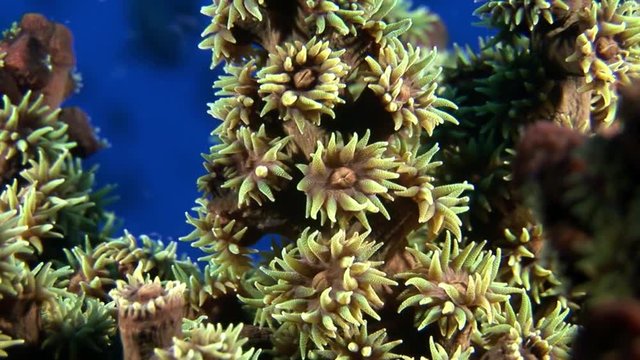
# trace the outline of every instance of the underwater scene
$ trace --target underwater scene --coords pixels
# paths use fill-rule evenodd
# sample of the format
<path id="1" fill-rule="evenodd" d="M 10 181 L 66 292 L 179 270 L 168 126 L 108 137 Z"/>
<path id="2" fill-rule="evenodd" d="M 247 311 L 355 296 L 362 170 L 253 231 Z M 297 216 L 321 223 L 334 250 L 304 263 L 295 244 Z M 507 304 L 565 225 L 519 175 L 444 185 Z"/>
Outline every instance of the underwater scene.
<path id="1" fill-rule="evenodd" d="M 0 359 L 370 359 L 461 360 L 470 359 L 640 359 L 640 4 L 635 0 L 56 0 L 2 0 L 0 19 Z"/>

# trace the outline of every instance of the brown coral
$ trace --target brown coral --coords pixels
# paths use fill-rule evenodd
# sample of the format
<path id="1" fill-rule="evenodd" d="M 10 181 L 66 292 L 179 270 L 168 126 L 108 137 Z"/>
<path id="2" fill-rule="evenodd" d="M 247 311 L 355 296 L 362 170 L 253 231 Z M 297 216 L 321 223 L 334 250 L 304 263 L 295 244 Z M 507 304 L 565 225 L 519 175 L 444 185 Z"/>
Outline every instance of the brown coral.
<path id="1" fill-rule="evenodd" d="M 124 352 L 124 360 L 139 360 L 148 359 L 153 353 L 155 347 L 161 348 L 169 346 L 173 337 L 179 335 L 181 331 L 181 325 L 185 312 L 183 293 L 186 285 L 170 280 L 163 285 L 158 277 L 152 280 L 148 277 L 144 279 L 139 268 L 134 274 L 128 276 L 128 281 L 118 280 L 116 289 L 111 290 L 109 294 L 114 299 L 118 312 L 118 325 Z"/>

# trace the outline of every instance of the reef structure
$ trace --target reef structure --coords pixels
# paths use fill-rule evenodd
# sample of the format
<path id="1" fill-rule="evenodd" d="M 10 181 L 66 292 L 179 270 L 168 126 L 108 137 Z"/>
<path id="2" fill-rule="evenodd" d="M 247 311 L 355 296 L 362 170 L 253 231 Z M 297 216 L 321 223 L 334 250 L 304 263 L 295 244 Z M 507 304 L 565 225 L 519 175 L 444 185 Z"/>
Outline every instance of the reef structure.
<path id="1" fill-rule="evenodd" d="M 93 189 L 94 170 L 83 170 L 81 159 L 100 149 L 101 143 L 81 109 L 59 109 L 77 85 L 69 30 L 31 13 L 4 33 L 0 46 L 0 182 L 0 355 L 13 358 L 192 359 L 547 359 L 639 358 L 638 283 L 640 194 L 638 187 L 638 77 L 640 73 L 640 4 L 631 0 L 571 1 L 485 0 L 476 11 L 483 24 L 496 30 L 495 35 L 480 42 L 478 51 L 458 46 L 446 52 L 446 29 L 435 13 L 399 0 L 213 1 L 201 11 L 209 20 L 200 47 L 211 52 L 211 68 L 224 64 L 224 72 L 214 84 L 216 100 L 209 104 L 209 114 L 221 122 L 210 134 L 217 140 L 204 157 L 205 174 L 196 181 L 202 194 L 187 219 L 194 231 L 180 239 L 203 251 L 198 263 L 177 254 L 177 243 L 125 232 L 118 237 L 116 216 L 105 210 L 110 189 Z M 269 251 L 257 250 L 260 239 L 273 238 Z"/>

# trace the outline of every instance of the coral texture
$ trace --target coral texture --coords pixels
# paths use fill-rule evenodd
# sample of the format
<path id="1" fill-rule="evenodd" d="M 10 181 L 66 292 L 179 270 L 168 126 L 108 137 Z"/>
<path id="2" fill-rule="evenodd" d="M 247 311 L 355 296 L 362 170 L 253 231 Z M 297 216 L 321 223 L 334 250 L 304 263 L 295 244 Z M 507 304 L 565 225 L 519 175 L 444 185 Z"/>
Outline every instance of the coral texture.
<path id="1" fill-rule="evenodd" d="M 436 14 L 402 0 L 213 0 L 201 10 L 209 22 L 199 47 L 211 52 L 211 68 L 224 63 L 208 113 L 220 123 L 210 134 L 216 142 L 204 156 L 204 174 L 195 181 L 201 194 L 186 220 L 194 229 L 180 239 L 203 253 L 196 262 L 178 253 L 178 243 L 119 230 L 117 217 L 106 210 L 112 188 L 94 189 L 96 169 L 84 169 L 82 160 L 104 147 L 81 108 L 60 108 L 78 85 L 70 30 L 37 14 L 28 14 L 1 35 L 0 52 L 0 357 L 39 359 L 505 359 L 637 359 L 640 334 L 640 226 L 640 162 L 640 5 L 634 0 L 482 0 L 475 13 L 495 34 L 479 42 L 478 50 L 459 45 L 446 52 L 446 29 Z M 260 239 L 272 238 L 270 248 L 259 251 Z"/>

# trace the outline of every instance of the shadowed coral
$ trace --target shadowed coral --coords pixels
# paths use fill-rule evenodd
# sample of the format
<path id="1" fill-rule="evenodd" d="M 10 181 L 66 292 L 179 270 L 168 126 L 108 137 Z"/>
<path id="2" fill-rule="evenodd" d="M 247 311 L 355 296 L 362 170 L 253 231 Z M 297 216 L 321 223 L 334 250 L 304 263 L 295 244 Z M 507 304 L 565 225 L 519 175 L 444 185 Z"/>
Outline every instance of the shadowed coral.
<path id="1" fill-rule="evenodd" d="M 9 336 L 0 332 L 0 357 L 6 357 L 9 355 L 6 351 L 7 348 L 14 346 L 19 345 L 24 343 L 24 340 L 20 339 L 13 339 Z"/>
<path id="2" fill-rule="evenodd" d="M 541 298 L 552 294 L 561 283 L 552 270 L 544 266 L 546 260 L 542 253 L 543 242 L 545 241 L 541 225 L 533 226 L 530 229 L 522 228 L 518 237 L 509 229 L 505 229 L 505 237 L 512 247 L 503 246 L 509 267 L 504 269 L 501 273 L 500 278 L 505 280 L 510 286 L 519 286 L 528 292 L 536 303 L 540 303 Z"/>
<path id="3" fill-rule="evenodd" d="M 218 275 L 220 272 L 214 263 L 208 263 L 201 272 L 196 264 L 187 267 L 181 266 L 173 266 L 173 277 L 178 281 L 186 285 L 186 291 L 185 298 L 188 305 L 187 312 L 187 316 L 191 317 L 197 314 L 205 314 L 210 317 L 228 317 L 233 318 L 242 317 L 241 314 L 229 314 L 224 306 L 232 306 L 237 304 L 236 297 L 238 291 L 244 290 L 245 284 L 238 285 L 239 281 L 222 281 Z"/>
<path id="4" fill-rule="evenodd" d="M 241 287 L 241 281 L 245 273 L 252 268 L 252 261 L 250 256 L 258 251 L 240 244 L 248 228 L 240 228 L 234 219 L 226 223 L 220 216 L 209 213 L 205 206 L 197 207 L 199 217 L 197 219 L 187 215 L 188 220 L 196 229 L 189 235 L 179 240 L 186 241 L 193 241 L 191 246 L 199 248 L 210 255 L 199 258 L 198 261 L 209 261 L 205 271 L 205 283 L 212 283 L 211 293 L 212 297 L 221 292 L 234 291 Z M 205 202 L 200 202 L 203 206 Z"/>
<path id="5" fill-rule="evenodd" d="M 20 239 L 19 235 L 26 231 L 28 227 L 24 225 L 18 227 L 19 219 L 19 212 L 16 205 L 11 199 L 16 199 L 15 194 L 9 194 L 16 188 L 8 186 L 0 196 L 0 301 L 5 295 L 16 296 L 20 290 L 19 284 L 26 271 L 20 259 L 33 253 L 33 249 L 26 240 Z"/>
<path id="6" fill-rule="evenodd" d="M 29 167 L 21 172 L 20 176 L 25 182 L 23 189 L 32 189 L 35 193 L 35 208 L 41 210 L 34 213 L 34 223 L 30 223 L 30 227 L 36 224 L 51 224 L 53 232 L 65 235 L 65 240 L 74 243 L 78 243 L 87 235 L 94 241 L 101 236 L 100 223 L 106 216 L 98 204 L 105 194 L 99 192 L 93 192 L 94 176 L 94 170 L 83 171 L 80 159 L 73 159 L 69 152 L 65 151 L 52 161 L 41 151 L 37 158 L 29 161 Z M 38 244 L 35 240 L 30 240 L 37 250 L 41 251 L 42 244 Z M 46 239 L 47 235 L 43 234 L 39 237 Z"/>
<path id="7" fill-rule="evenodd" d="M 552 116 L 554 99 L 552 91 L 557 84 L 552 79 L 552 69 L 548 69 L 536 51 L 530 39 L 524 38 L 511 43 L 503 42 L 490 46 L 489 40 L 481 39 L 479 43 L 480 53 L 474 53 L 469 46 L 462 48 L 456 45 L 454 53 L 455 66 L 446 66 L 444 71 L 445 83 L 445 96 L 455 101 L 459 108 L 453 115 L 461 119 L 460 127 L 448 127 L 447 131 L 458 132 L 477 127 L 483 135 L 490 136 L 494 134 L 500 138 L 516 137 L 519 127 L 543 116 Z M 473 79 L 465 78 L 472 74 Z M 503 144 L 494 144 L 494 148 Z"/>
<path id="8" fill-rule="evenodd" d="M 115 281 L 112 277 L 113 275 L 110 269 L 116 267 L 116 260 L 106 254 L 96 256 L 90 242 L 86 239 L 84 247 L 77 246 L 72 249 L 63 249 L 67 258 L 67 262 L 74 268 L 75 273 L 70 280 L 69 291 L 78 294 L 85 294 L 103 300 L 107 298 L 107 292 L 115 285 Z"/>
<path id="9" fill-rule="evenodd" d="M 565 322 L 570 309 L 564 309 L 559 302 L 552 311 L 535 321 L 533 315 L 530 301 L 527 295 L 523 294 L 519 311 L 517 315 L 508 301 L 505 305 L 504 315 L 499 315 L 496 324 L 487 324 L 483 331 L 484 336 L 487 340 L 485 346 L 488 350 L 485 356 L 488 359 L 532 358 L 543 359 L 569 359 L 569 344 L 578 328 Z"/>
<path id="10" fill-rule="evenodd" d="M 58 297 L 63 296 L 67 293 L 64 288 L 68 283 L 67 277 L 72 273 L 68 266 L 53 270 L 51 262 L 45 264 L 41 262 L 31 270 L 23 263 L 23 274 L 17 287 L 17 294 L 9 296 L 5 295 L 2 308 L 0 308 L 0 331 L 14 338 L 23 338 L 26 344 L 38 344 L 40 340 L 40 311 L 44 308 L 55 302 Z"/>
<path id="11" fill-rule="evenodd" d="M 51 263 L 40 263 L 27 274 L 21 283 L 20 297 L 31 302 L 42 304 L 49 303 L 56 300 L 55 298 L 65 293 L 64 287 L 69 283 L 67 278 L 71 273 L 71 269 L 67 266 L 57 269 L 53 269 Z"/>
<path id="12" fill-rule="evenodd" d="M 460 250 L 458 242 L 453 242 L 448 234 L 441 248 L 426 254 L 413 249 L 408 249 L 417 261 L 416 267 L 408 272 L 397 274 L 398 279 L 403 279 L 407 289 L 400 294 L 401 303 L 398 312 L 410 307 L 417 307 L 416 323 L 419 330 L 437 322 L 442 335 L 449 338 L 466 328 L 477 328 L 480 316 L 476 316 L 476 311 L 480 310 L 487 321 L 493 322 L 496 315 L 500 313 L 502 303 L 508 301 L 510 294 L 521 292 L 520 289 L 509 287 L 505 284 L 495 281 L 500 266 L 501 254 L 499 249 L 495 254 L 482 250 L 485 244 L 471 243 Z"/>

